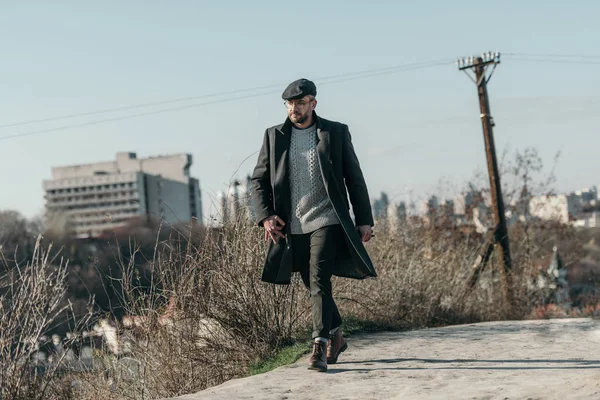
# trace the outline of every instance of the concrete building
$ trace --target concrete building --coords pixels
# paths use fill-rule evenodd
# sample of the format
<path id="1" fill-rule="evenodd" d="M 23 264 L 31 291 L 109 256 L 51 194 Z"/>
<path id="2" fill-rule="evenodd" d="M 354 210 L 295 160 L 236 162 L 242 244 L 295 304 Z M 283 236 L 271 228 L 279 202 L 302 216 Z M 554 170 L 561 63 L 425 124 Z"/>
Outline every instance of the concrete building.
<path id="1" fill-rule="evenodd" d="M 582 205 L 581 197 L 577 195 L 569 195 L 562 194 L 556 195 L 540 196 L 532 198 L 529 203 L 529 211 L 531 215 L 544 220 L 550 220 L 557 221 L 563 224 L 567 224 L 572 220 L 574 216 L 580 213 Z"/>
<path id="2" fill-rule="evenodd" d="M 385 215 L 384 226 L 388 228 L 391 233 L 395 233 L 399 231 L 401 226 L 406 222 L 407 216 L 407 211 L 406 204 L 403 202 L 398 203 L 392 202 L 388 205 Z"/>
<path id="3" fill-rule="evenodd" d="M 240 222 L 248 219 L 253 220 L 255 216 L 254 209 L 251 199 L 251 176 L 249 175 L 243 180 L 234 179 L 230 184 L 227 192 L 217 192 L 217 214 L 214 219 L 217 226 L 222 226 L 228 222 Z"/>
<path id="4" fill-rule="evenodd" d="M 180 154 L 143 158 L 137 158 L 136 153 L 119 152 L 114 161 L 57 167 L 52 168 L 52 179 L 42 182 L 45 193 L 47 219 L 62 220 L 69 234 L 78 238 L 97 237 L 103 233 L 124 225 L 131 218 L 145 216 L 160 218 L 168 223 L 189 222 L 193 218 L 202 224 L 202 204 L 198 179 L 190 177 L 191 154 Z"/>
<path id="5" fill-rule="evenodd" d="M 594 187 L 582 189 L 575 192 L 575 196 L 579 197 L 581 201 L 585 204 L 599 199 L 598 194 L 598 186 L 594 186 Z"/>
<path id="6" fill-rule="evenodd" d="M 600 227 L 600 212 L 596 211 L 590 212 L 585 212 L 578 215 L 573 222 L 573 226 L 583 228 L 595 228 Z"/>
<path id="7" fill-rule="evenodd" d="M 373 199 L 371 202 L 371 206 L 374 220 L 376 221 L 387 218 L 387 213 L 390 202 L 387 193 L 381 192 L 379 199 Z"/>

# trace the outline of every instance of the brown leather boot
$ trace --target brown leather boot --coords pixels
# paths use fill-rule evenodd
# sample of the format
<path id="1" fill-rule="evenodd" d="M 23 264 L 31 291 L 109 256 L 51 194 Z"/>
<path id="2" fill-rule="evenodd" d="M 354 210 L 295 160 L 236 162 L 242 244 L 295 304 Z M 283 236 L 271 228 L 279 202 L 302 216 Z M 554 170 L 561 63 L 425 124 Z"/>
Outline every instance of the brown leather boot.
<path id="1" fill-rule="evenodd" d="M 344 351 L 348 348 L 347 344 L 340 329 L 338 329 L 335 334 L 331 336 L 328 343 L 327 352 L 327 364 L 336 364 L 339 354 Z"/>
<path id="2" fill-rule="evenodd" d="M 327 372 L 327 363 L 326 359 L 327 355 L 327 351 L 326 348 L 327 344 L 320 341 L 316 341 L 318 342 L 313 342 L 313 352 L 309 360 L 309 369 L 313 370 L 317 370 L 320 372 Z"/>

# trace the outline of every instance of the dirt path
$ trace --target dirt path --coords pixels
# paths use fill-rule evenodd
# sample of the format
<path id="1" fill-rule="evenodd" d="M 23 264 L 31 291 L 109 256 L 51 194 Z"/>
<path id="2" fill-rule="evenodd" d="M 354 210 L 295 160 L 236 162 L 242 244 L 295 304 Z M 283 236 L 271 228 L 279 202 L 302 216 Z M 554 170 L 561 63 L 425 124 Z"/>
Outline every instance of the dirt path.
<path id="1" fill-rule="evenodd" d="M 228 400 L 239 399 L 416 399 L 600 399 L 600 322 L 590 319 L 553 320 L 485 323 L 399 333 L 383 333 L 351 337 L 349 341 L 349 348 L 341 357 L 337 365 L 330 365 L 327 374 L 306 370 L 307 356 L 292 365 L 282 367 L 265 374 L 230 381 L 208 390 L 177 398 L 181 400 L 220 399 Z"/>

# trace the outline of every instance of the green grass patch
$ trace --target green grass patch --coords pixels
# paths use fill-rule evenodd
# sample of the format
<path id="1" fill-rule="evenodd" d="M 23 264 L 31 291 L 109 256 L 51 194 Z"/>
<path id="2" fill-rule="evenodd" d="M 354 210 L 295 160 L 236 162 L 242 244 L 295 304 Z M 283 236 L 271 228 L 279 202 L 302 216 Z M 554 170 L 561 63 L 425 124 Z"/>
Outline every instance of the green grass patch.
<path id="1" fill-rule="evenodd" d="M 311 342 L 310 338 L 311 330 L 309 329 L 301 333 L 301 338 L 289 345 L 281 347 L 271 356 L 251 365 L 248 372 L 250 376 L 265 373 L 282 366 L 294 363 L 304 355 L 311 351 Z M 393 326 L 384 325 L 369 321 L 362 320 L 352 316 L 346 316 L 343 321 L 341 328 L 344 335 L 349 337 L 355 334 L 364 333 L 371 333 L 395 330 Z"/>
<path id="2" fill-rule="evenodd" d="M 295 362 L 305 354 L 307 354 L 310 350 L 310 341 L 297 341 L 291 345 L 283 347 L 277 351 L 274 355 L 250 366 L 249 371 L 249 375 L 261 374 L 272 370 L 281 366 L 291 364 Z"/>

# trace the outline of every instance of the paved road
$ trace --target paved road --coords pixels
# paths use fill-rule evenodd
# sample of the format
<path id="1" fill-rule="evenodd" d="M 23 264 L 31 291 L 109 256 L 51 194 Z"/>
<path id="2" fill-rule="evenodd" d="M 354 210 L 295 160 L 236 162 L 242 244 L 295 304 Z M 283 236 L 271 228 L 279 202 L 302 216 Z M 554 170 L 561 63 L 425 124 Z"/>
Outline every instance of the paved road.
<path id="1" fill-rule="evenodd" d="M 384 333 L 355 336 L 349 339 L 349 348 L 340 358 L 338 364 L 329 366 L 328 373 L 320 373 L 306 369 L 307 356 L 292 365 L 282 367 L 265 374 L 234 380 L 198 393 L 176 398 L 181 400 L 284 399 L 560 399 L 600 399 L 600 322 L 590 319 L 551 320 L 483 323 L 397 333 Z"/>

